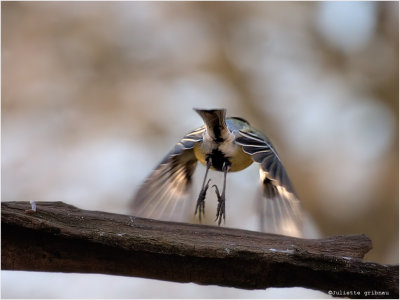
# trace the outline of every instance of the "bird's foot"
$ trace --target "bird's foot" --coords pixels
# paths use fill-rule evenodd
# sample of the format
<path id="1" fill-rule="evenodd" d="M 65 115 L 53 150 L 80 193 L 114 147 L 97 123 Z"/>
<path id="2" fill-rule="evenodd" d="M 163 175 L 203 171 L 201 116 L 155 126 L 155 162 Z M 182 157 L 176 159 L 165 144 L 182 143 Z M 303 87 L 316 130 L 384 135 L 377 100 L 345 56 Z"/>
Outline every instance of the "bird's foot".
<path id="1" fill-rule="evenodd" d="M 225 193 L 220 194 L 219 191 L 218 187 L 215 185 L 212 186 L 215 187 L 215 191 L 218 199 L 218 203 L 216 217 L 215 221 L 219 220 L 218 221 L 218 225 L 220 226 L 222 219 L 223 219 L 225 223 Z"/>
<path id="2" fill-rule="evenodd" d="M 196 215 L 198 211 L 199 215 L 199 220 L 201 223 L 202 216 L 206 215 L 205 214 L 205 201 L 206 193 L 208 189 L 209 185 L 209 183 L 211 179 L 209 179 L 205 186 L 202 189 L 198 197 L 198 198 L 195 211 L 195 215 Z"/>

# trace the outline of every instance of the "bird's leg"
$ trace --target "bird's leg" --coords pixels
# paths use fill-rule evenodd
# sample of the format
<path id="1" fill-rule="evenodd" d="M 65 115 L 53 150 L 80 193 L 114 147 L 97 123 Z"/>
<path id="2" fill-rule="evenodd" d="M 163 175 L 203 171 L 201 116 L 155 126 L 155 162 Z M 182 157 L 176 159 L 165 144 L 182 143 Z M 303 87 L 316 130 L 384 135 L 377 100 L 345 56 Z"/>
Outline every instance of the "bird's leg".
<path id="1" fill-rule="evenodd" d="M 195 211 L 195 216 L 199 211 L 199 220 L 201 223 L 202 215 L 205 215 L 205 199 L 207 190 L 208 190 L 210 179 L 209 179 L 206 184 L 206 181 L 209 169 L 211 165 L 211 161 L 208 157 L 207 159 L 206 168 L 206 172 L 204 178 L 202 186 L 202 188 L 198 197 L 198 198 Z"/>
<path id="2" fill-rule="evenodd" d="M 217 220 L 219 216 L 219 212 L 221 211 L 222 199 L 221 195 L 217 186 L 215 185 L 211 186 L 215 188 L 215 192 L 217 196 L 218 202 L 217 211 L 217 215 L 216 215 L 217 217 L 215 221 Z"/>
<path id="3" fill-rule="evenodd" d="M 215 191 L 217 195 L 218 201 L 217 212 L 216 216 L 216 220 L 218 220 L 218 225 L 220 225 L 223 217 L 225 223 L 225 199 L 226 181 L 226 177 L 230 167 L 230 164 L 224 163 L 223 167 L 224 177 L 223 189 L 221 194 L 220 194 L 217 186 L 216 185 L 212 185 L 215 187 Z"/>

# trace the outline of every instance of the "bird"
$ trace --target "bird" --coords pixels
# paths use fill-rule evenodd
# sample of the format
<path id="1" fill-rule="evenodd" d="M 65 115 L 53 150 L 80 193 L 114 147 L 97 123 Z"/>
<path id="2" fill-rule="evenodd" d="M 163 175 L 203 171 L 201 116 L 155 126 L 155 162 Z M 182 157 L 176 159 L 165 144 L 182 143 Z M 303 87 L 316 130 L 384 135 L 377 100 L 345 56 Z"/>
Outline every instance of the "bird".
<path id="1" fill-rule="evenodd" d="M 259 178 L 261 191 L 258 195 L 260 206 L 260 231 L 301 237 L 303 233 L 303 216 L 301 204 L 276 149 L 265 135 L 251 126 L 249 122 L 240 117 L 226 117 L 226 109 L 203 109 L 193 108 L 203 120 L 203 125 L 187 133 L 161 161 L 138 189 L 132 201 L 133 212 L 138 216 L 167 220 L 177 213 L 186 213 L 193 202 L 188 197 L 192 186 L 193 176 L 196 167 L 200 162 L 206 168 L 201 187 L 196 203 L 194 214 L 198 216 L 200 223 L 205 214 L 205 201 L 207 192 L 210 188 L 209 170 L 223 173 L 223 183 L 221 191 L 215 184 L 210 187 L 214 189 L 218 201 L 215 222 L 221 225 L 222 219 L 225 223 L 226 189 L 226 179 L 228 173 L 242 171 L 254 163 L 259 164 Z"/>

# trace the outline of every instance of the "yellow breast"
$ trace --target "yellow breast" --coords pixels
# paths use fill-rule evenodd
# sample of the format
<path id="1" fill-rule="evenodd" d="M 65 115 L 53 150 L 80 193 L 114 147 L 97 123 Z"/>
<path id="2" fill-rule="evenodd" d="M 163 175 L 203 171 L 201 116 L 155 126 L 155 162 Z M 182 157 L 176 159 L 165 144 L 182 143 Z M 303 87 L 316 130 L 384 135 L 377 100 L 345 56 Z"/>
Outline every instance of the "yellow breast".
<path id="1" fill-rule="evenodd" d="M 250 155 L 244 152 L 243 151 L 241 146 L 240 145 L 237 149 L 237 150 L 233 156 L 229 158 L 231 165 L 229 172 L 233 172 L 242 170 L 246 168 L 251 165 L 253 161 Z M 201 148 L 200 143 L 196 143 L 193 148 L 195 156 L 199 162 L 200 161 L 203 165 L 206 165 L 205 157 L 205 153 L 204 152 Z M 211 169 L 215 169 L 212 167 L 211 165 Z"/>
<path id="2" fill-rule="evenodd" d="M 238 150 L 232 158 L 230 158 L 231 166 L 230 170 L 229 171 L 233 172 L 242 170 L 250 166 L 253 162 L 253 160 L 250 155 L 244 152 L 243 151 L 241 145 L 240 147 L 239 145 Z"/>

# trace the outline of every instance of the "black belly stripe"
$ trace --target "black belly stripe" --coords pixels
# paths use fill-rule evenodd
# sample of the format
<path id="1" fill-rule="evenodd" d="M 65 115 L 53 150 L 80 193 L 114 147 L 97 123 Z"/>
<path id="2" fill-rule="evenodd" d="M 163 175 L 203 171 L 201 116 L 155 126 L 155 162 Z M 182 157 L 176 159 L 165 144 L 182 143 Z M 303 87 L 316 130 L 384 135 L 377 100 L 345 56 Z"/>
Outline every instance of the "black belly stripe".
<path id="1" fill-rule="evenodd" d="M 220 150 L 216 149 L 215 149 L 207 156 L 210 160 L 211 158 L 211 164 L 214 169 L 221 171 L 223 170 L 223 167 L 224 163 L 230 165 L 231 163 L 228 157 L 225 156 Z"/>

